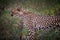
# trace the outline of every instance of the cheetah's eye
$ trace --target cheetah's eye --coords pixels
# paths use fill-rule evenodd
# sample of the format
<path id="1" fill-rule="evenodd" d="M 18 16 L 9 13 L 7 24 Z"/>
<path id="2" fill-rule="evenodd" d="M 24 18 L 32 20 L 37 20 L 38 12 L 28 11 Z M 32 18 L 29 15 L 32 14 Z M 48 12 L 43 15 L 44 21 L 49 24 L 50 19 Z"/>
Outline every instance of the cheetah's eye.
<path id="1" fill-rule="evenodd" d="M 17 11 L 19 11 L 21 10 L 17 8 Z"/>

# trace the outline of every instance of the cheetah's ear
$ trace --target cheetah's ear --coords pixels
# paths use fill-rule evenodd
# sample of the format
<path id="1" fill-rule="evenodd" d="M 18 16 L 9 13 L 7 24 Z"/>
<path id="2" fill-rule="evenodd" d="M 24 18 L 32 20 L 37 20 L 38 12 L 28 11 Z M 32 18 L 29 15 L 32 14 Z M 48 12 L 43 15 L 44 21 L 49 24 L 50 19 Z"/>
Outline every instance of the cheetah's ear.
<path id="1" fill-rule="evenodd" d="M 19 11 L 22 11 L 22 9 L 23 8 L 19 7 L 18 6 L 17 11 L 21 12 Z"/>
<path id="2" fill-rule="evenodd" d="M 19 7 L 18 9 L 17 7 L 17 11 L 20 11 Z"/>

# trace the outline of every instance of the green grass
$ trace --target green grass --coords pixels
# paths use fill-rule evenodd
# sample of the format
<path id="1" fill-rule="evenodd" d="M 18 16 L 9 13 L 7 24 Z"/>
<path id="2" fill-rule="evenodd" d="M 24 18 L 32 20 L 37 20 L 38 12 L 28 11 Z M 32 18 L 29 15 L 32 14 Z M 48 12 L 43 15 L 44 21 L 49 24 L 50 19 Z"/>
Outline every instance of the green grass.
<path id="1" fill-rule="evenodd" d="M 1 36 L 1 37 L 5 38 L 12 35 L 12 37 L 19 36 L 22 34 L 22 35 L 25 35 L 25 36 L 28 35 L 29 32 L 28 31 L 26 28 L 24 28 L 23 24 L 22 26 L 19 26 L 17 25 L 17 21 L 19 23 L 20 21 L 19 18 L 15 17 L 12 19 L 11 15 L 10 15 L 10 10 L 8 10 L 10 6 L 11 8 L 14 8 L 19 6 L 21 6 L 24 10 L 28 10 L 29 12 L 33 12 L 34 13 L 36 12 L 36 14 L 43 15 L 44 16 L 44 15 L 53 15 L 53 16 L 56 15 L 56 13 L 58 13 L 60 8 L 60 5 L 59 2 L 57 2 L 54 0 L 51 2 L 51 0 L 50 1 L 51 3 L 50 4 L 45 4 L 46 2 L 48 2 L 48 1 L 44 1 L 44 0 L 27 0 L 26 2 L 25 0 L 20 0 L 18 5 L 16 5 L 13 3 L 14 2 L 14 0 L 11 0 L 10 3 L 8 2 L 8 0 L 7 0 L 4 2 L 5 3 L 5 6 L 6 8 L 2 11 L 2 14 L 0 18 L 0 27 L 2 27 L 3 28 L 2 34 L 3 34 L 3 36 Z M 42 36 L 40 36 L 42 40 L 56 40 L 57 37 L 60 37 L 59 35 L 60 35 L 59 31 L 58 33 L 55 33 L 56 30 L 51 30 L 50 32 L 44 33 L 43 31 L 40 30 L 36 30 L 36 32 L 35 32 L 35 40 L 38 40 L 39 39 L 39 35 L 42 34 Z M 3 3 L 2 6 L 1 6 L 1 4 L 0 4 L 1 7 L 4 6 Z M 11 3 L 12 5 L 7 5 Z M 19 28 L 19 27 L 22 27 L 22 28 Z M 2 1 L 0 1 L 2 3 Z M 9 6 L 9 7 L 6 6 Z M 55 2 L 54 2 L 55 1 Z M 53 2 L 53 3 L 52 2 Z M 56 3 L 55 3 L 56 2 Z M 45 5 L 44 5 L 45 4 Z"/>

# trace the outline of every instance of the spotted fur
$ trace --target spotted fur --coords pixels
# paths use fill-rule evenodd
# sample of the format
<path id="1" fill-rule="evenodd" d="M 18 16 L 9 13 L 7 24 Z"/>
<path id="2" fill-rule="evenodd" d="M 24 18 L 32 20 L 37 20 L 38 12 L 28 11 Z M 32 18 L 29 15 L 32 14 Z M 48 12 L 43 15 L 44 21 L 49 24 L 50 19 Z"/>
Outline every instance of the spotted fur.
<path id="1" fill-rule="evenodd" d="M 27 12 L 23 10 L 18 8 L 17 9 L 14 9 L 12 10 L 12 14 L 11 14 L 13 16 L 13 15 L 19 16 L 19 18 L 22 18 L 23 21 L 23 25 L 29 30 L 29 35 L 27 37 L 26 40 L 33 40 L 34 39 L 35 29 L 37 28 L 38 29 L 40 30 L 40 29 L 43 30 L 43 29 L 45 30 L 46 28 L 48 28 L 50 25 L 60 25 L 60 16 L 40 16 L 40 15 L 34 14 L 30 12 Z M 45 29 L 44 29 L 45 28 Z"/>

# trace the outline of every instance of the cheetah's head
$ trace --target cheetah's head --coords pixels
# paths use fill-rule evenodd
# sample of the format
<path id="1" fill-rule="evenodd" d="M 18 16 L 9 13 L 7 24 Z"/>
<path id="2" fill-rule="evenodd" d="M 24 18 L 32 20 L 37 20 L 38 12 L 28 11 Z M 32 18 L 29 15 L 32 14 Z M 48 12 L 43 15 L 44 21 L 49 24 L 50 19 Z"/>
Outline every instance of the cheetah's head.
<path id="1" fill-rule="evenodd" d="M 12 11 L 11 16 L 17 15 L 15 16 L 23 15 L 23 12 L 21 8 L 15 8 L 17 9 L 13 9 L 12 8 L 11 13 Z"/>

